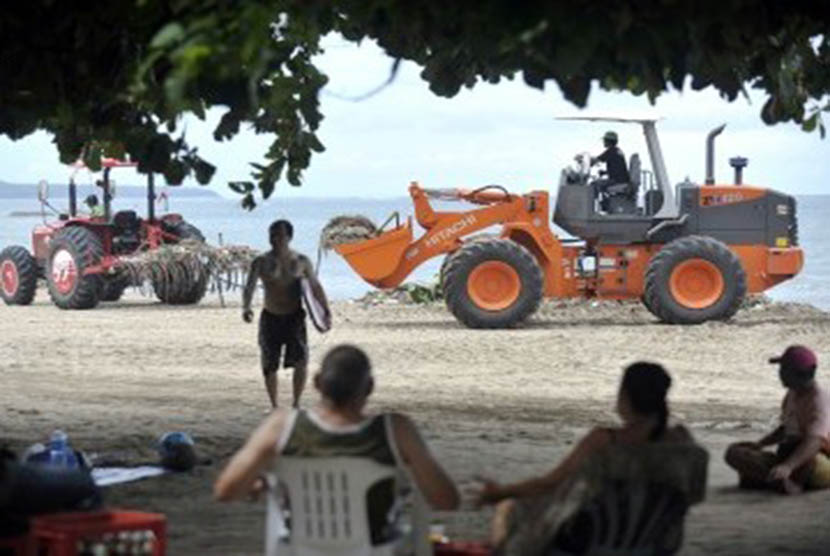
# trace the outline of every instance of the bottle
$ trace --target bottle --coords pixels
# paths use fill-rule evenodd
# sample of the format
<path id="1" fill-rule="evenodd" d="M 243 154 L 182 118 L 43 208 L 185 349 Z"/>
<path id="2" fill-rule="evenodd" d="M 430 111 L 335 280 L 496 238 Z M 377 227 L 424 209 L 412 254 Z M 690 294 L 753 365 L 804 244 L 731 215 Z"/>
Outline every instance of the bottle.
<path id="1" fill-rule="evenodd" d="M 62 430 L 55 430 L 51 436 L 47 448 L 49 451 L 49 463 L 53 465 L 65 467 L 76 467 L 78 463 L 74 453 L 68 442 L 68 436 Z"/>

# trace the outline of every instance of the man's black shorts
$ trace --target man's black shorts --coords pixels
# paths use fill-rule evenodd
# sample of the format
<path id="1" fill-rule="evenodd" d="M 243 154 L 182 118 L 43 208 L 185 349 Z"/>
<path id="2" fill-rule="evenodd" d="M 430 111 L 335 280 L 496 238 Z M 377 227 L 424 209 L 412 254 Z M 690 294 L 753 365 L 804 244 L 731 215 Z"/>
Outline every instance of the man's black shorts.
<path id="1" fill-rule="evenodd" d="M 307 336 L 305 324 L 305 312 L 302 308 L 293 314 L 279 315 L 273 314 L 263 309 L 260 316 L 259 325 L 259 344 L 265 369 L 279 369 L 284 345 L 285 349 L 282 359 L 282 368 L 293 367 L 307 362 L 308 357 Z"/>

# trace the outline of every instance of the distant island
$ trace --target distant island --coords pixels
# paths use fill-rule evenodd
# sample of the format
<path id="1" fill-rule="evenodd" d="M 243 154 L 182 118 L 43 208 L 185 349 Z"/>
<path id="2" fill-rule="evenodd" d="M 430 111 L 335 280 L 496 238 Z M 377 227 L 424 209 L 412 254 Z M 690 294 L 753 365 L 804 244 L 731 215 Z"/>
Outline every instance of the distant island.
<path id="1" fill-rule="evenodd" d="M 0 181 L 0 199 L 37 199 L 37 184 L 12 184 Z M 208 187 L 194 186 L 172 186 L 163 188 L 171 198 L 220 198 L 221 196 Z M 116 184 L 116 198 L 146 198 L 146 187 L 142 186 Z M 64 183 L 49 183 L 49 196 L 53 199 L 65 199 L 68 195 L 68 185 Z M 95 193 L 100 196 L 101 190 L 93 185 L 85 184 L 78 184 L 77 189 L 77 195 L 80 203 L 87 195 Z M 163 187 L 157 187 L 157 194 Z"/>

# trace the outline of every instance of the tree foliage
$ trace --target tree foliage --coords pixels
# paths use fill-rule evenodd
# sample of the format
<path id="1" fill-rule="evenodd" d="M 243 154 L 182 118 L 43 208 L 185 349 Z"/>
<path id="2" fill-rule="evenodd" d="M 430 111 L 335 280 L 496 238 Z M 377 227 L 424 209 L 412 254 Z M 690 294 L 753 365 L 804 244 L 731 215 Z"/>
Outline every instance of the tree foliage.
<path id="1" fill-rule="evenodd" d="M 0 132 L 15 140 L 41 128 L 53 133 L 63 163 L 82 157 L 94 169 L 102 155 L 133 157 L 142 172 L 162 172 L 169 183 L 178 184 L 189 174 L 206 184 L 216 169 L 186 140 L 180 118 L 189 112 L 203 119 L 208 108 L 221 107 L 223 114 L 213 133 L 217 141 L 233 138 L 244 125 L 276 137 L 262 160 L 251 163 L 251 180 L 230 183 L 252 208 L 256 191 L 267 198 L 281 179 L 297 187 L 313 153 L 324 150 L 316 134 L 322 119 L 317 96 L 328 79 L 313 65 L 323 36 L 335 32 L 354 42 L 373 38 L 394 60 L 411 60 L 422 67 L 422 75 L 436 95 L 453 96 L 463 87 L 519 76 L 531 87 L 542 88 L 554 81 L 571 103 L 584 107 L 593 86 L 647 95 L 652 101 L 670 88 L 714 86 L 730 102 L 748 88 L 763 89 L 767 98 L 759 116 L 767 123 L 793 121 L 825 135 L 821 112 L 830 110 L 830 10 L 824 1 L 730 0 L 707 2 L 688 0 L 632 0 L 625 2 L 466 0 L 268 0 L 245 2 L 226 0 L 139 0 L 112 2 L 34 0 L 6 5 L 0 24 Z"/>

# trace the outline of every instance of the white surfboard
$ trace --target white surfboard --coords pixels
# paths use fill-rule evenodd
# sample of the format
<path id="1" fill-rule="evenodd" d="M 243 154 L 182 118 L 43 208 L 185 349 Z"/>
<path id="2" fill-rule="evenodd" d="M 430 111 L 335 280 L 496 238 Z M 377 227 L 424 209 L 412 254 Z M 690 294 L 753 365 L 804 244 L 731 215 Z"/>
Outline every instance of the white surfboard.
<path id="1" fill-rule="evenodd" d="M 310 282 L 307 278 L 300 279 L 301 285 L 302 295 L 305 307 L 312 323 L 319 332 L 324 333 L 330 329 L 330 325 L 327 325 L 325 316 L 326 312 L 324 306 L 313 292 Z"/>

